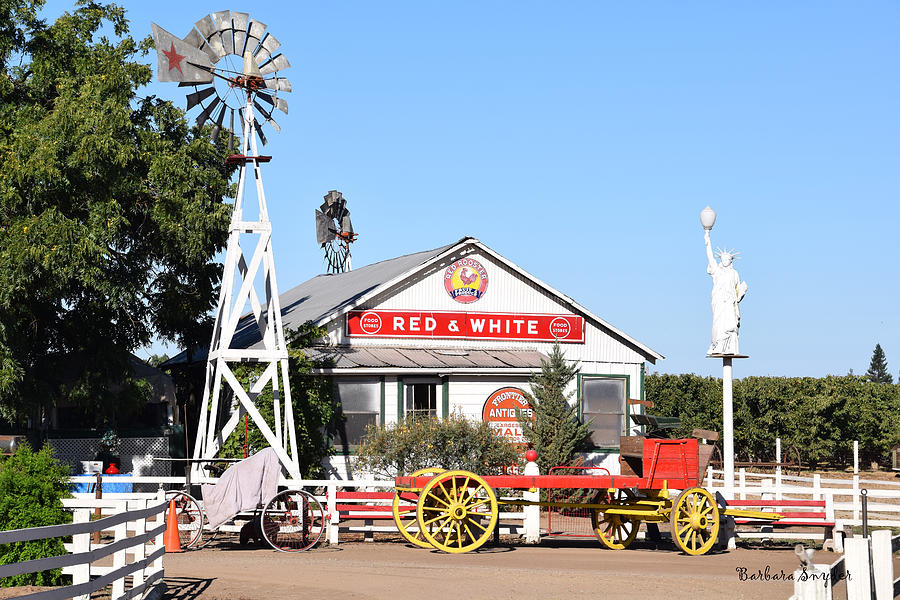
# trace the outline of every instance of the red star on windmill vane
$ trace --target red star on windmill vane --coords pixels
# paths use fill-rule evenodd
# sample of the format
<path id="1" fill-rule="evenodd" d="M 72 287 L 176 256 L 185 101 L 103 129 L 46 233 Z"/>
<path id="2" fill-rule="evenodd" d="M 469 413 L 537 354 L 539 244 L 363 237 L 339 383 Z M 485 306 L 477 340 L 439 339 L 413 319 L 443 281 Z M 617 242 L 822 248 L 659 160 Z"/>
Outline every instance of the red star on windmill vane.
<path id="1" fill-rule="evenodd" d="M 177 53 L 174 47 L 174 42 L 173 42 L 169 51 L 163 50 L 162 52 L 166 57 L 168 61 L 169 65 L 169 70 L 176 69 L 183 75 L 180 63 L 186 57 Z"/>

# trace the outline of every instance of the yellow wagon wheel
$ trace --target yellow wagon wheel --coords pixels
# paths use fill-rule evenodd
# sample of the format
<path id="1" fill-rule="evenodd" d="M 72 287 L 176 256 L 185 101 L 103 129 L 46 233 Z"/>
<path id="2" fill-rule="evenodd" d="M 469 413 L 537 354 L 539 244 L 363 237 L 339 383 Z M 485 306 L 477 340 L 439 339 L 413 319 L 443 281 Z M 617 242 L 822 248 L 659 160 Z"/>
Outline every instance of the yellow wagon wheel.
<path id="1" fill-rule="evenodd" d="M 591 526 L 600 542 L 609 549 L 620 550 L 629 546 L 636 537 L 640 527 L 640 520 L 625 515 L 605 513 L 598 509 L 592 509 L 591 514 Z M 630 490 L 618 489 L 613 491 L 602 491 L 597 495 L 594 504 L 613 504 L 628 505 L 634 497 Z"/>
<path id="2" fill-rule="evenodd" d="M 405 539 L 414 545 L 425 548 L 432 548 L 431 544 L 423 538 L 420 530 L 410 531 L 409 528 L 417 524 L 416 509 L 419 496 L 418 491 L 395 490 L 392 506 L 393 517 L 398 530 Z M 417 477 L 432 476 L 446 471 L 440 468 L 425 468 L 413 472 L 409 477 Z"/>
<path id="3" fill-rule="evenodd" d="M 432 478 L 420 494 L 417 509 L 417 520 L 424 539 L 437 549 L 450 553 L 462 553 L 477 549 L 489 539 L 497 523 L 498 515 L 498 504 L 493 490 L 481 477 L 469 472 L 458 470 L 441 473 Z"/>
<path id="4" fill-rule="evenodd" d="M 719 512 L 715 499 L 707 490 L 700 488 L 690 488 L 682 492 L 677 499 L 671 511 L 672 536 L 678 548 L 691 555 L 702 555 L 709 551 L 716 542 L 719 529 Z"/>

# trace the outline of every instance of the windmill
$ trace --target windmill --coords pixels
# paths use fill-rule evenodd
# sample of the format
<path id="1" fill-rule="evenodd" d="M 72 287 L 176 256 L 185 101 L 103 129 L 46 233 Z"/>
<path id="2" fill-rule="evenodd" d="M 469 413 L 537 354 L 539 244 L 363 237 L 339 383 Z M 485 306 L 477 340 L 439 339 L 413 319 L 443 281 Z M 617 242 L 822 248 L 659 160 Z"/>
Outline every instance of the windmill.
<path id="1" fill-rule="evenodd" d="M 332 190 L 325 195 L 323 204 L 315 211 L 316 233 L 317 241 L 324 250 L 324 257 L 329 273 L 341 273 L 351 269 L 350 252 L 350 245 L 359 236 L 354 232 L 350 218 L 350 211 L 346 207 L 346 201 L 340 191 Z"/>
<path id="2" fill-rule="evenodd" d="M 158 79 L 194 88 L 187 96 L 187 109 L 201 108 L 196 123 L 213 122 L 212 138 L 219 137 L 226 114 L 230 117 L 229 135 L 234 136 L 234 116 L 237 111 L 242 128 L 240 154 L 230 155 L 226 163 L 240 165 L 237 194 L 231 217 L 220 295 L 206 368 L 204 392 L 193 455 L 193 474 L 204 475 L 206 462 L 215 456 L 223 442 L 247 414 L 274 449 L 291 477 L 300 479 L 295 426 L 288 374 L 288 354 L 283 329 L 271 237 L 271 229 L 260 167 L 273 157 L 258 155 L 257 137 L 265 145 L 264 124 L 281 131 L 271 114 L 276 108 L 287 114 L 287 103 L 277 94 L 291 91 L 290 82 L 279 73 L 291 65 L 283 55 L 275 53 L 280 45 L 261 22 L 251 19 L 247 13 L 219 11 L 205 17 L 182 39 L 153 24 L 153 32 L 158 54 Z M 271 388 L 274 414 L 274 431 L 263 418 L 254 401 L 266 390 Z M 258 376 L 247 386 L 240 382 L 231 367 L 232 363 L 258 363 Z M 245 185 L 249 174 L 254 175 L 258 210 L 245 217 Z M 259 342 L 250 348 L 232 347 L 240 323 L 242 335 L 248 328 L 259 334 Z M 241 320 L 248 306 L 253 319 Z M 253 252 L 245 255 L 242 245 L 253 246 Z M 256 290 L 264 290 L 264 303 Z"/>

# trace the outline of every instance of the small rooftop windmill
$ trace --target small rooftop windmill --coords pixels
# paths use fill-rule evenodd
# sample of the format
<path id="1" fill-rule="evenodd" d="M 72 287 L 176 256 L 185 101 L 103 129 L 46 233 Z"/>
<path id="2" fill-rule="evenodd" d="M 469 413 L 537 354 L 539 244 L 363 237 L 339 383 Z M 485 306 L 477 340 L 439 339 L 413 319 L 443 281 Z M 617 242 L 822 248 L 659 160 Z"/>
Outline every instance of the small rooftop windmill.
<path id="1" fill-rule="evenodd" d="M 354 232 L 350 218 L 350 211 L 346 207 L 346 200 L 339 191 L 331 190 L 325 195 L 323 204 L 315 211 L 316 231 L 317 241 L 324 250 L 324 257 L 329 273 L 342 273 L 351 269 L 350 250 L 350 245 L 359 236 Z"/>
<path id="2" fill-rule="evenodd" d="M 179 38 L 153 23 L 153 32 L 158 54 L 158 78 L 162 81 L 175 81 L 195 89 L 187 95 L 187 110 L 200 106 L 197 125 L 212 121 L 212 136 L 215 140 L 222 130 L 225 116 L 229 115 L 230 136 L 234 136 L 234 116 L 237 111 L 242 128 L 240 154 L 228 156 L 227 163 L 240 165 L 237 195 L 232 214 L 219 300 L 207 363 L 205 385 L 193 455 L 195 475 L 205 472 L 204 459 L 212 459 L 244 414 L 248 414 L 276 452 L 283 466 L 293 478 L 300 478 L 296 438 L 288 374 L 288 354 L 284 336 L 271 240 L 271 231 L 260 167 L 272 157 L 258 155 L 257 140 L 267 143 L 259 119 L 280 131 L 271 114 L 276 108 L 287 114 L 287 103 L 277 95 L 292 90 L 289 81 L 278 74 L 291 65 L 282 54 L 274 54 L 280 45 L 261 22 L 251 19 L 247 13 L 220 11 L 202 18 L 185 38 Z M 250 349 L 232 347 L 233 337 L 248 304 L 261 341 Z M 260 376 L 246 389 L 233 372 L 229 363 L 253 362 L 265 367 Z M 258 213 L 244 220 L 244 194 L 248 169 L 255 175 Z M 271 384 L 274 414 L 274 432 L 262 416 L 253 401 Z M 256 239 L 253 254 L 246 257 L 241 246 L 242 239 Z M 256 281 L 266 290 L 264 303 L 256 293 Z M 229 388 L 238 404 L 233 408 Z"/>

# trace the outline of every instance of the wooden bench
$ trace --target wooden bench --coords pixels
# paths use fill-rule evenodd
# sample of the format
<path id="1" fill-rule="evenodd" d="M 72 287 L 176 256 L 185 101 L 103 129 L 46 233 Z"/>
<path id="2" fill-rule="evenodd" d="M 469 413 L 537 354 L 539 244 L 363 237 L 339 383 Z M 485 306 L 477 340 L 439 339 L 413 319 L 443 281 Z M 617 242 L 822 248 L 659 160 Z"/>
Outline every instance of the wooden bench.
<path id="1" fill-rule="evenodd" d="M 734 517 L 735 526 L 757 526 L 760 532 L 751 534 L 744 533 L 742 537 L 777 538 L 791 539 L 798 534 L 789 532 L 773 532 L 774 529 L 801 527 L 823 529 L 823 549 L 830 541 L 836 551 L 842 547 L 841 531 L 835 518 L 834 508 L 830 496 L 822 500 L 804 500 L 790 499 L 774 500 L 764 499 L 742 500 L 738 499 L 725 501 L 719 495 L 719 502 L 727 502 L 727 507 L 755 510 L 770 510 L 782 515 L 782 519 L 771 521 L 740 517 Z M 737 532 L 737 536 L 741 538 L 741 532 Z"/>

